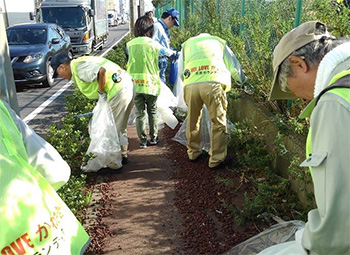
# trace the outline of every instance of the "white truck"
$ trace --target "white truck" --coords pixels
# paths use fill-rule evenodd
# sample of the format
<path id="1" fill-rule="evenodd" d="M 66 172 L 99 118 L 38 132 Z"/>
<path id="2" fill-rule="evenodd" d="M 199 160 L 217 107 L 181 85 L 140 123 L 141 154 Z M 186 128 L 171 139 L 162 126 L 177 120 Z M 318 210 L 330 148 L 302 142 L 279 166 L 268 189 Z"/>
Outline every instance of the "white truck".
<path id="1" fill-rule="evenodd" d="M 118 12 L 115 10 L 108 10 L 108 25 L 111 26 L 118 26 L 120 23 L 120 21 L 118 17 Z"/>
<path id="2" fill-rule="evenodd" d="M 5 17 L 5 23 L 7 20 L 7 26 L 10 26 L 22 23 L 33 23 L 35 22 L 34 18 L 35 12 L 35 1 L 33 0 L 20 1 L 16 0 L 4 0 L 4 8 L 6 16 Z"/>
<path id="3" fill-rule="evenodd" d="M 109 26 L 116 26 L 120 24 L 121 22 L 121 21 L 118 14 L 120 13 L 120 4 L 119 0 L 107 0 L 108 16 L 108 21 Z"/>
<path id="4" fill-rule="evenodd" d="M 107 0 L 44 0 L 41 4 L 38 16 L 38 22 L 55 23 L 59 25 L 64 29 L 71 40 L 74 55 L 87 55 L 97 49 L 102 49 L 103 44 L 107 41 L 108 35 Z"/>

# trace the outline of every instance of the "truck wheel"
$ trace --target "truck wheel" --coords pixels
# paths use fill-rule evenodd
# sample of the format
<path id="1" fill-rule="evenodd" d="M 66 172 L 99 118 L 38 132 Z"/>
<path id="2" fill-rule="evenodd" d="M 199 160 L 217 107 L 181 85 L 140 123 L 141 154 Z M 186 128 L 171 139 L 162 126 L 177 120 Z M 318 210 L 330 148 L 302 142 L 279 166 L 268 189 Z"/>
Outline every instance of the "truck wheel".
<path id="1" fill-rule="evenodd" d="M 51 63 L 51 59 L 48 59 L 46 63 L 46 77 L 44 81 L 42 81 L 43 86 L 46 87 L 50 87 L 52 86 L 54 82 L 54 78 L 53 77 L 54 71 L 50 64 Z"/>
<path id="2" fill-rule="evenodd" d="M 98 49 L 101 50 L 103 49 L 103 46 L 106 42 L 107 41 L 105 37 L 103 37 L 101 45 Z"/>
<path id="3" fill-rule="evenodd" d="M 95 49 L 94 50 L 95 46 L 95 42 L 93 40 L 91 43 L 91 47 L 89 51 L 90 51 L 89 54 L 93 53 Z"/>

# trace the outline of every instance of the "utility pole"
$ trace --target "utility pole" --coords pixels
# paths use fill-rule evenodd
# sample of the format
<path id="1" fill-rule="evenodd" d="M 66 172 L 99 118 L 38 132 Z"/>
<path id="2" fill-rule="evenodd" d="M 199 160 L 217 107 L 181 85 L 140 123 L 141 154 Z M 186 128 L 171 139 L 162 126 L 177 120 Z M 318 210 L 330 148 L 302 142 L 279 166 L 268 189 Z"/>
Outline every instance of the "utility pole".
<path id="1" fill-rule="evenodd" d="M 129 26 L 129 30 L 131 34 L 133 34 L 134 26 L 135 22 L 137 18 L 137 9 L 136 0 L 128 0 L 130 1 L 129 4 L 129 13 L 130 11 L 129 15 L 130 17 Z"/>
<path id="2" fill-rule="evenodd" d="M 12 68 L 9 55 L 9 51 L 8 44 L 6 36 L 1 36 L 0 39 L 0 99 L 7 102 L 16 113 L 20 116 L 17 98 L 16 89 L 14 81 Z M 5 24 L 7 17 L 7 15 L 4 0 L 0 0 L 0 35 L 6 35 L 6 31 Z"/>
<path id="3" fill-rule="evenodd" d="M 145 13 L 145 7 L 144 0 L 139 0 L 140 11 L 139 16 L 143 16 Z"/>

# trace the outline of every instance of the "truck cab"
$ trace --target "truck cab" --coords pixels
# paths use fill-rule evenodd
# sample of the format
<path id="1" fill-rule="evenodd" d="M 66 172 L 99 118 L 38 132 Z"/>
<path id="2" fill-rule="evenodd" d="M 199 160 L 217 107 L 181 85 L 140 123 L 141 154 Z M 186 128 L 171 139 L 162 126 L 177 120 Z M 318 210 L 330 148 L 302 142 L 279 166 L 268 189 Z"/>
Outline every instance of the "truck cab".
<path id="1" fill-rule="evenodd" d="M 64 1 L 56 0 L 46 0 L 41 3 L 39 11 L 39 22 L 50 23 L 55 23 L 62 27 L 70 38 L 72 43 L 73 53 L 76 55 L 83 55 L 88 54 L 99 48 L 107 41 L 108 31 L 107 11 L 106 9 L 105 0 L 70 0 Z"/>

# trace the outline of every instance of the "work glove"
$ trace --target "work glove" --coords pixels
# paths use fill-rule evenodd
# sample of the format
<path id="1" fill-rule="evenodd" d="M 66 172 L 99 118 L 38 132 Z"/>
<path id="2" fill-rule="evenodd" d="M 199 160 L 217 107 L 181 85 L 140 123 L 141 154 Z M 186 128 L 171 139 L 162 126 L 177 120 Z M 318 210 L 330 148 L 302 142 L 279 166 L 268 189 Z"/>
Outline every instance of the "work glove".
<path id="1" fill-rule="evenodd" d="M 103 102 L 107 101 L 107 94 L 104 92 L 98 92 L 99 94 L 99 101 Z"/>

